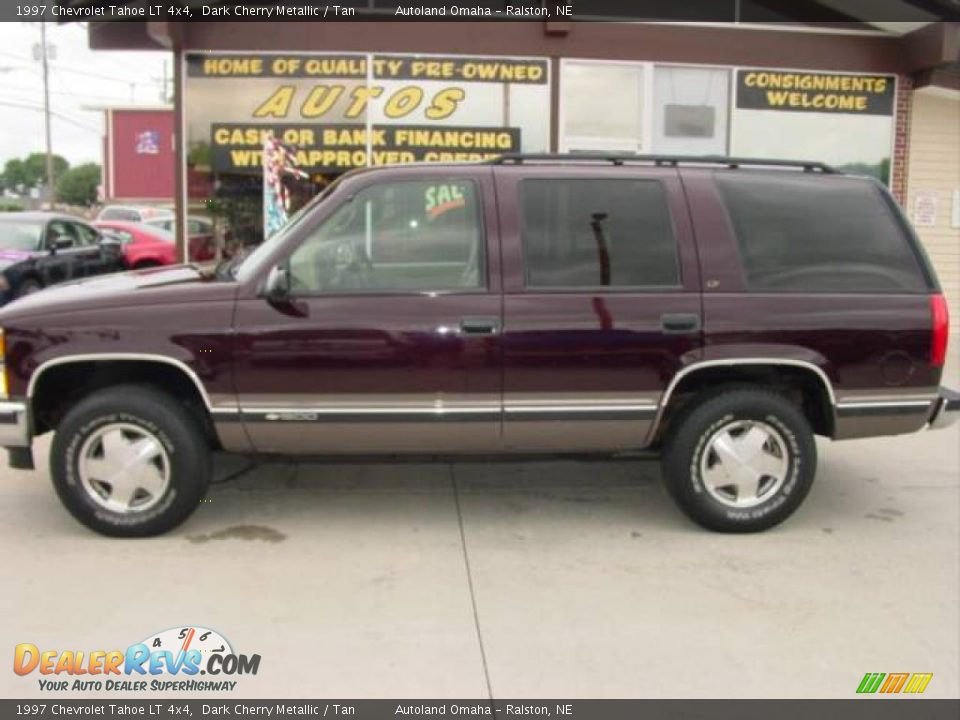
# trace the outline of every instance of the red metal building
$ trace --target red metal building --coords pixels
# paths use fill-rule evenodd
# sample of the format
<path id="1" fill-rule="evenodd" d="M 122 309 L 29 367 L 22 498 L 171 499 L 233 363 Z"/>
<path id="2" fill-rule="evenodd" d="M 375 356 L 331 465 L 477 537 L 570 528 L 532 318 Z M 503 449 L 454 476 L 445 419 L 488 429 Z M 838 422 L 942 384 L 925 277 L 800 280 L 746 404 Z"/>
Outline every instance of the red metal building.
<path id="1" fill-rule="evenodd" d="M 104 201 L 110 203 L 141 203 L 174 205 L 177 161 L 174 129 L 174 111 L 172 107 L 105 107 L 104 169 L 103 184 Z"/>

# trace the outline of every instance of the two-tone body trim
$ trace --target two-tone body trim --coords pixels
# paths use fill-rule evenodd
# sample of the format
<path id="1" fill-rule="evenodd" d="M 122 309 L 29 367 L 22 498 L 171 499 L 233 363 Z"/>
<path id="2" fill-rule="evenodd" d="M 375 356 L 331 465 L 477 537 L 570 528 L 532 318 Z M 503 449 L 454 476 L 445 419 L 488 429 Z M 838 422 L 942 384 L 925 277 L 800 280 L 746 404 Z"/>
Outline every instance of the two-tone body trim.
<path id="1" fill-rule="evenodd" d="M 13 401 L 2 401 L 0 405 L 0 447 L 30 447 L 31 437 L 28 406 L 24 403 Z"/>
<path id="2" fill-rule="evenodd" d="M 373 422 L 457 422 L 498 421 L 501 413 L 499 406 L 461 407 L 406 407 L 384 406 L 359 407 L 341 406 L 305 406 L 301 407 L 248 407 L 237 409 L 216 408 L 211 411 L 218 422 L 294 422 L 303 423 L 324 422 L 335 423 L 352 422 L 356 423 Z"/>
<path id="3" fill-rule="evenodd" d="M 504 407 L 505 421 L 588 421 L 593 420 L 614 421 L 648 420 L 654 418 L 658 407 L 652 403 L 641 403 L 633 402 L 613 403 L 606 400 L 587 401 L 577 402 L 546 402 L 534 403 L 528 402 L 506 403 Z"/>
<path id="4" fill-rule="evenodd" d="M 904 400 L 886 400 L 863 402 L 841 402 L 836 404 L 835 411 L 838 417 L 843 418 L 882 415 L 898 415 L 913 414 L 919 412 L 929 412 L 931 405 L 935 398 L 932 396 L 926 399 Z"/>

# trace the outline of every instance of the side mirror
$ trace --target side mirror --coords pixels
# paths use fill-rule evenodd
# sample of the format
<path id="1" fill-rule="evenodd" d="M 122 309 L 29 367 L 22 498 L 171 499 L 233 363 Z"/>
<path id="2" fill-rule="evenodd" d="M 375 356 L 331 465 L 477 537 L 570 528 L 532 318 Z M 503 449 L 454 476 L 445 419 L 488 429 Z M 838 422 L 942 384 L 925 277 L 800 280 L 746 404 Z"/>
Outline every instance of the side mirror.
<path id="1" fill-rule="evenodd" d="M 65 235 L 54 235 L 48 243 L 49 249 L 53 251 L 61 250 L 70 248 L 73 244 L 72 239 Z"/>
<path id="2" fill-rule="evenodd" d="M 267 277 L 264 287 L 264 294 L 266 298 L 272 302 L 282 302 L 289 299 L 290 292 L 290 284 L 287 269 L 282 265 L 277 265 L 272 268 Z"/>

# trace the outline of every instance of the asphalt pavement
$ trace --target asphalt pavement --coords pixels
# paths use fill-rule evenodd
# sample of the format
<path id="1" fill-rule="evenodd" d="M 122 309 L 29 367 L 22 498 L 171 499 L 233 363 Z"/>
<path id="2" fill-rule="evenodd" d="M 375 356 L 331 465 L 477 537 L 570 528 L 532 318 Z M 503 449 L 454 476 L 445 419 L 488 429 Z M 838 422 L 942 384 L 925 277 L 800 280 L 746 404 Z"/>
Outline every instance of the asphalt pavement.
<path id="1" fill-rule="evenodd" d="M 646 697 L 851 697 L 866 672 L 933 672 L 925 696 L 957 698 L 960 687 L 960 426 L 942 431 L 850 442 L 820 442 L 820 472 L 811 494 L 793 518 L 771 532 L 729 537 L 700 530 L 677 511 L 663 489 L 654 461 L 487 463 L 271 463 L 247 467 L 243 458 L 219 458 L 217 483 L 189 522 L 166 536 L 143 540 L 107 540 L 78 525 L 59 505 L 45 469 L 29 472 L 0 467 L 0 542 L 4 551 L 0 605 L 0 649 L 28 642 L 42 649 L 118 650 L 169 627 L 196 626 L 218 630 L 239 653 L 261 655 L 258 674 L 236 677 L 236 689 L 219 697 L 641 698 Z M 43 693 L 39 673 L 18 677 L 8 666 L 0 675 L 1 697 L 118 697 L 117 693 Z M 49 437 L 36 443 L 38 467 L 45 468 Z"/>

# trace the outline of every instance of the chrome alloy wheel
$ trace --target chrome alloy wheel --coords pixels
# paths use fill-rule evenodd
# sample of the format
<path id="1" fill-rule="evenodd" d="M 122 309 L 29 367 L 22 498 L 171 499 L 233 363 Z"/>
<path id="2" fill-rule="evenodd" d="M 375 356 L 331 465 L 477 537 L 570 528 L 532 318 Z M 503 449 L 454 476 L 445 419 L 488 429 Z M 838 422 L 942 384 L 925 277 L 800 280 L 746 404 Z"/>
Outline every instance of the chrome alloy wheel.
<path id="1" fill-rule="evenodd" d="M 170 461 L 166 451 L 159 439 L 146 429 L 131 424 L 115 423 L 98 428 L 82 445 L 78 458 L 78 471 L 82 486 L 90 498 L 98 505 L 113 512 L 125 514 L 142 512 L 156 505 L 166 493 L 170 483 Z"/>
<path id="2" fill-rule="evenodd" d="M 702 481 L 708 493 L 721 504 L 736 508 L 754 507 L 764 502 L 778 492 L 786 480 L 790 463 L 788 446 L 780 432 L 767 423 L 754 420 L 736 420 L 725 425 L 715 432 L 707 442 L 700 461 L 700 472 Z"/>

